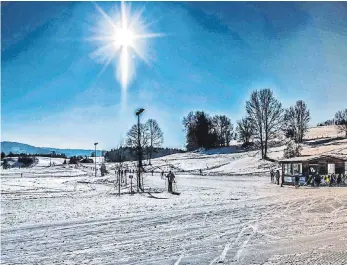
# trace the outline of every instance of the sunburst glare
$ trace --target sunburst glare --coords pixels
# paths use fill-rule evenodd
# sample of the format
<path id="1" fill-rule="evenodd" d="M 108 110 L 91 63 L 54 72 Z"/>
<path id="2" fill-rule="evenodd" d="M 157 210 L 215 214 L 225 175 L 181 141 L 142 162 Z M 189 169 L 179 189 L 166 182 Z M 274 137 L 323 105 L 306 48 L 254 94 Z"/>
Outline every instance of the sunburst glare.
<path id="1" fill-rule="evenodd" d="M 87 39 L 89 40 L 98 42 L 98 48 L 90 56 L 104 65 L 101 71 L 102 72 L 109 66 L 111 62 L 115 62 L 116 72 L 116 79 L 120 82 L 122 89 L 122 102 L 126 97 L 127 89 L 135 74 L 134 59 L 138 57 L 149 65 L 151 59 L 147 47 L 147 40 L 153 38 L 165 36 L 161 33 L 151 33 L 148 28 L 150 24 L 146 24 L 142 17 L 144 10 L 144 8 L 133 13 L 129 4 L 127 5 L 122 1 L 120 5 L 120 11 L 116 6 L 116 10 L 113 14 L 109 15 L 100 7 L 96 3 L 95 6 L 101 16 L 101 17 L 96 26 L 92 28 L 93 36 Z"/>

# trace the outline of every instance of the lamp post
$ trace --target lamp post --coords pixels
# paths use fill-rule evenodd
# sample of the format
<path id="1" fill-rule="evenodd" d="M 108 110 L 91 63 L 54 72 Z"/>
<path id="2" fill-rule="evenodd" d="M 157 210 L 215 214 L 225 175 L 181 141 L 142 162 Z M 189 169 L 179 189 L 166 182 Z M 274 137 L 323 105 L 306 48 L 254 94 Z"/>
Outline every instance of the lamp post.
<path id="1" fill-rule="evenodd" d="M 96 147 L 98 143 L 96 143 L 98 142 L 94 143 L 95 147 L 95 151 L 94 155 L 95 159 L 95 178 L 97 176 L 97 172 L 96 163 Z"/>
<path id="2" fill-rule="evenodd" d="M 141 188 L 140 171 L 142 167 L 142 154 L 141 143 L 140 136 L 141 138 L 140 127 L 140 115 L 144 110 L 144 108 L 140 108 L 140 109 L 136 111 L 136 115 L 138 118 L 138 166 L 137 183 L 137 192 L 139 192 L 139 188 Z"/>

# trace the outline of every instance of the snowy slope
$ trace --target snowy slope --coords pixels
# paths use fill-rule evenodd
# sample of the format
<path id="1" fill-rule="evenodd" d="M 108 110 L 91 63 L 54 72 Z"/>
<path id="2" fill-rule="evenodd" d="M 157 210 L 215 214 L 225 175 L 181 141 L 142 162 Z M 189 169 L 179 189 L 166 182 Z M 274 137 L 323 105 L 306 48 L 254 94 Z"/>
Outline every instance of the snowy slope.
<path id="1" fill-rule="evenodd" d="M 162 192 L 154 194 L 160 199 L 154 199 L 145 194 L 127 195 L 117 196 L 117 189 L 113 183 L 115 176 L 111 174 L 103 178 L 93 176 L 93 171 L 68 165 L 59 165 L 52 167 L 42 167 L 46 162 L 44 158 L 36 167 L 24 169 L 11 169 L 1 171 L 1 222 L 2 234 L 1 264 L 115 264 L 119 265 L 140 264 L 180 265 L 185 264 L 240 264 L 269 264 L 273 265 L 288 264 L 345 264 L 347 241 L 340 235 L 346 235 L 347 231 L 346 218 L 347 190 L 342 188 L 322 189 L 303 189 L 297 190 L 290 187 L 281 188 L 269 182 L 268 176 L 200 176 L 184 173 L 177 173 L 175 189 L 182 193 L 178 196 L 167 194 L 165 179 L 161 179 L 159 172 L 152 175 L 147 173 L 144 177 L 144 187 Z M 224 168 L 225 172 L 233 171 L 245 162 L 253 162 L 245 155 L 230 162 L 233 169 Z M 211 162 L 209 156 L 193 154 L 186 153 L 184 159 L 198 161 Z M 168 156 L 167 161 L 177 162 L 181 165 L 185 165 L 179 155 Z M 165 166 L 166 162 L 162 160 L 154 160 L 155 164 Z M 237 154 L 222 155 L 225 161 Z M 130 191 L 128 186 L 122 188 L 122 192 Z"/>

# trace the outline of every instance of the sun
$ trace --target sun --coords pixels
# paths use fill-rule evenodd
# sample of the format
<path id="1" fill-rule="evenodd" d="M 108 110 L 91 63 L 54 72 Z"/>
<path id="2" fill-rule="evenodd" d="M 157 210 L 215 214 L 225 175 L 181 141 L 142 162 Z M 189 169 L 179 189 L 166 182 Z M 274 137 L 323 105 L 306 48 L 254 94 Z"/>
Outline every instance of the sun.
<path id="1" fill-rule="evenodd" d="M 95 6 L 101 17 L 98 24 L 92 28 L 93 36 L 87 39 L 98 43 L 98 47 L 91 55 L 91 57 L 102 63 L 103 67 L 101 73 L 109 66 L 111 62 L 115 62 L 116 74 L 116 78 L 121 84 L 123 99 L 126 97 L 128 87 L 135 74 L 134 59 L 139 58 L 146 63 L 149 64 L 150 59 L 147 42 L 150 39 L 165 36 L 163 33 L 151 33 L 148 28 L 150 24 L 146 24 L 142 17 L 142 15 L 144 8 L 136 12 L 132 12 L 130 6 L 121 1 L 120 10 L 117 9 L 112 15 L 109 15 L 95 3 Z"/>
<path id="2" fill-rule="evenodd" d="M 115 45 L 118 45 L 118 42 L 120 46 L 132 47 L 134 44 L 134 34 L 131 30 L 126 28 L 121 28 L 115 35 Z"/>

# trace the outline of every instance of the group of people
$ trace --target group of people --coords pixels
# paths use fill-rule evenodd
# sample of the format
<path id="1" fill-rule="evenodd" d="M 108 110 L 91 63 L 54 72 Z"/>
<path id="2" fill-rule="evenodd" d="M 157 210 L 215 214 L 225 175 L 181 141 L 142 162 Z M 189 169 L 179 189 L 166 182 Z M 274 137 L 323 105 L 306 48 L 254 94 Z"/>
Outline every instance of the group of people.
<path id="1" fill-rule="evenodd" d="M 347 176 L 342 174 L 337 174 L 339 175 L 333 174 L 328 174 L 330 175 L 323 176 L 323 180 L 325 185 L 328 186 L 332 187 L 333 186 L 338 186 L 342 185 L 347 184 L 346 182 L 346 178 Z"/>
<path id="2" fill-rule="evenodd" d="M 347 176 L 344 174 L 331 174 L 322 176 L 317 173 L 316 173 L 313 175 L 309 176 L 309 177 L 307 181 L 307 185 L 315 186 L 318 187 L 323 184 L 323 185 L 331 187 L 336 186 L 346 185 Z"/>
<path id="3" fill-rule="evenodd" d="M 322 185 L 333 187 L 331 186 L 337 186 L 346 185 L 347 183 L 347 175 L 343 174 L 331 174 L 324 176 L 319 175 L 317 171 L 315 173 L 306 178 L 305 179 L 305 184 L 303 185 L 310 185 L 313 187 L 318 187 Z M 283 186 L 284 182 L 284 176 L 281 177 L 280 170 L 273 170 L 273 169 L 270 171 L 271 183 L 276 183 L 278 186 L 281 178 L 281 187 Z M 294 175 L 294 184 L 297 188 L 300 184 L 300 180 L 301 174 L 298 173 L 300 172 L 295 172 Z"/>
<path id="4" fill-rule="evenodd" d="M 279 185 L 280 179 L 280 171 L 278 170 L 273 170 L 273 168 L 270 172 L 271 179 L 271 183 L 277 183 L 275 184 Z M 283 184 L 284 180 L 282 180 L 281 186 L 283 186 Z"/>

